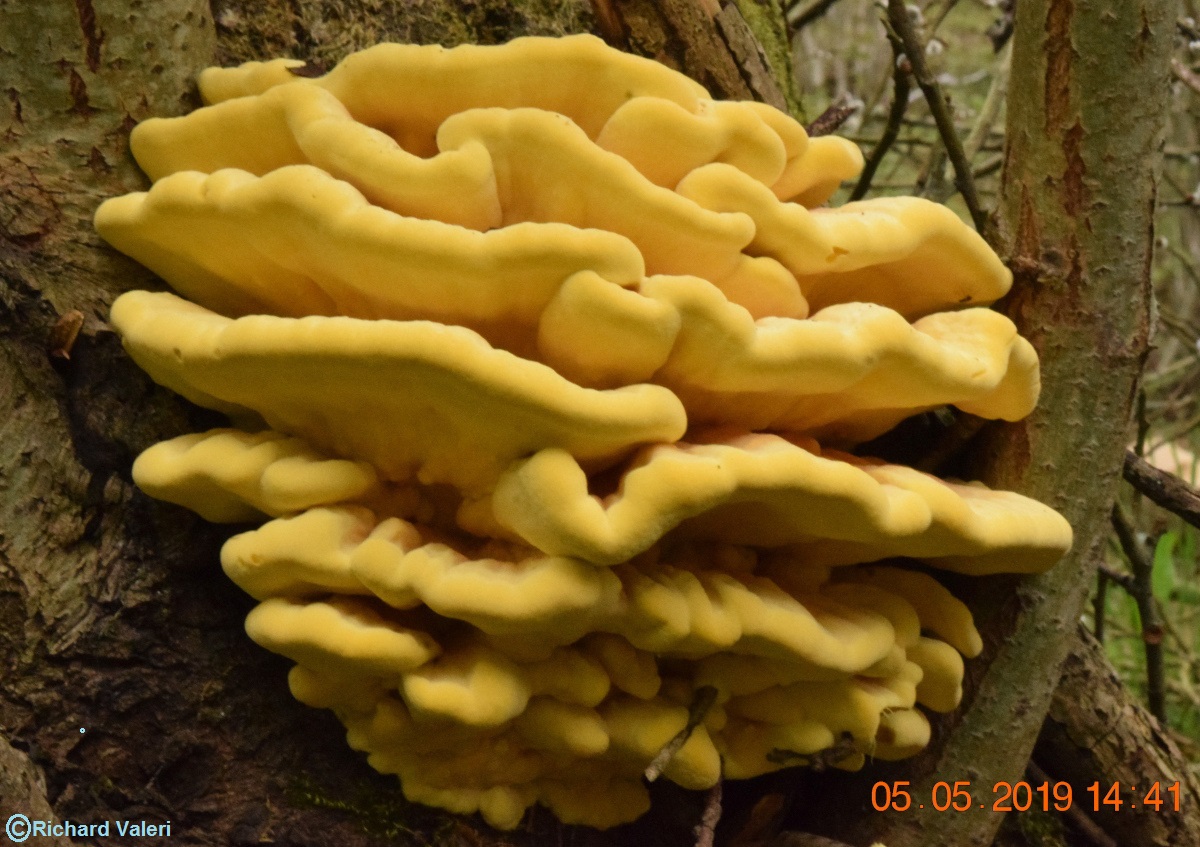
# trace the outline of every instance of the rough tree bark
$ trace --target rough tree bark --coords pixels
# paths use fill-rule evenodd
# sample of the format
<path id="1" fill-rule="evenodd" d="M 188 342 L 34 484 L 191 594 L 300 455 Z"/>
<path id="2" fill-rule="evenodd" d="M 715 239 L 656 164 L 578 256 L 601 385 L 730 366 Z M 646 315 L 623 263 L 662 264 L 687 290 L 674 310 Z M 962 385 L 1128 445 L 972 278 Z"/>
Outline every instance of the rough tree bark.
<path id="1" fill-rule="evenodd" d="M 437 0 L 385 3 L 378 0 L 0 0 L 0 630 L 0 811 L 85 822 L 126 818 L 172 822 L 171 844 L 530 844 L 534 843 L 688 845 L 703 799 L 662 786 L 652 821 L 607 835 L 565 830 L 541 813 L 518 833 L 499 837 L 479 824 L 402 803 L 394 780 L 375 775 L 346 747 L 335 719 L 295 704 L 285 690 L 286 663 L 247 642 L 240 624 L 252 603 L 218 573 L 217 548 L 230 533 L 139 495 L 128 478 L 132 457 L 156 440 L 212 425 L 214 420 L 155 386 L 125 358 L 105 321 L 109 302 L 124 289 L 160 286 L 147 272 L 103 246 L 91 230 L 90 215 L 102 198 L 145 187 L 127 152 L 128 129 L 146 116 L 182 113 L 195 105 L 193 75 L 204 65 L 286 54 L 329 65 L 350 50 L 381 40 L 496 43 L 517 35 L 590 31 L 685 70 L 721 95 L 795 104 L 779 60 L 779 3 L 758 0 L 593 0 Z M 1019 283 L 1009 308 L 1043 352 L 1047 393 L 1037 418 L 993 436 L 990 478 L 1055 502 L 1071 516 L 1080 538 L 1072 561 L 1015 591 L 1007 580 L 990 584 L 997 601 L 978 604 L 988 615 L 990 664 L 974 678 L 975 702 L 955 726 L 943 726 L 936 751 L 914 767 L 929 780 L 1019 777 L 1067 648 L 1124 443 L 1123 422 L 1145 339 L 1144 303 L 1157 126 L 1171 16 L 1166 0 L 1098 4 L 1022 0 L 1014 71 L 1004 219 Z M 887 835 L 888 844 L 988 844 L 995 824 L 984 816 L 919 817 L 896 821 L 867 810 L 843 833 L 850 844 L 866 843 L 862 822 Z M 832 801 L 810 793 L 810 819 L 863 808 L 870 789 L 824 776 Z M 83 330 L 66 360 L 48 354 L 54 324 L 73 309 L 84 313 Z"/>
<path id="2" fill-rule="evenodd" d="M 1051 779 L 1071 782 L 1075 786 L 1118 784 L 1139 790 L 1122 794 L 1125 804 L 1119 809 L 1106 805 L 1094 816 L 1096 824 L 1122 847 L 1171 847 L 1186 844 L 1200 844 L 1200 782 L 1188 767 L 1187 760 L 1169 735 L 1145 708 L 1129 700 L 1128 693 L 1108 661 L 1102 645 L 1081 628 L 1078 645 L 1068 658 L 1035 747 L 1035 760 L 1044 763 Z M 1141 802 L 1155 782 L 1164 788 L 1178 782 L 1181 811 L 1175 812 L 1171 795 L 1163 794 L 1165 802 L 1159 809 Z"/>

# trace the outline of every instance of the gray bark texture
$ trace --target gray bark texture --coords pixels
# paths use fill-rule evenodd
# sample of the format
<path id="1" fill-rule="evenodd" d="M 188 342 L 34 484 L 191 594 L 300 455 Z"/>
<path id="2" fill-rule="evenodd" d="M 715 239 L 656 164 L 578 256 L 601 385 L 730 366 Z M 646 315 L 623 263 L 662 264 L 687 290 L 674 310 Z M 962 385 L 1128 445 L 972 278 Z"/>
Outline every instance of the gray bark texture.
<path id="1" fill-rule="evenodd" d="M 0 819 L 18 811 L 44 820 L 171 822 L 171 837 L 139 842 L 177 845 L 306 844 L 568 845 L 692 845 L 705 798 L 656 785 L 654 809 L 644 822 L 604 834 L 561 826 L 538 811 L 517 832 L 499 835 L 478 822 L 405 803 L 394 779 L 376 775 L 347 745 L 334 717 L 298 705 L 286 692 L 286 663 L 248 642 L 241 623 L 252 602 L 219 573 L 218 548 L 238 527 L 215 527 L 179 508 L 151 501 L 132 487 L 129 469 L 135 455 L 156 441 L 221 423 L 155 385 L 125 357 L 106 321 L 108 306 L 125 289 L 163 287 L 149 272 L 100 243 L 90 219 L 100 201 L 147 185 L 128 154 L 128 130 L 145 117 L 180 114 L 198 105 L 193 80 L 203 66 L 289 55 L 322 67 L 376 41 L 499 43 L 517 35 L 594 31 L 614 44 L 681 68 L 722 97 L 753 98 L 795 108 L 794 89 L 780 63 L 787 44 L 778 2 L 697 0 L 402 0 L 0 0 Z M 1044 578 L 988 581 L 974 598 L 991 647 L 968 681 L 974 698 L 963 714 L 941 725 L 928 756 L 863 777 L 786 773 L 726 789 L 717 843 L 762 843 L 785 825 L 819 832 L 856 847 L 879 835 L 891 846 L 990 844 L 998 821 L 988 814 L 883 816 L 868 807 L 875 779 L 995 781 L 1020 778 L 1070 645 L 1121 461 L 1129 402 L 1146 343 L 1150 218 L 1173 5 L 1163 0 L 1100 3 L 1021 0 L 1009 117 L 1010 140 L 1001 231 L 1019 281 L 1007 308 L 1042 352 L 1046 393 L 1039 413 L 1025 424 L 988 430 L 977 454 L 988 480 L 1046 499 L 1068 513 L 1078 532 L 1074 556 Z M 83 327 L 65 357 L 62 338 L 78 312 Z"/>
<path id="2" fill-rule="evenodd" d="M 1106 788 L 1114 783 L 1140 790 L 1123 792 L 1121 809 L 1102 804 L 1100 812 L 1090 814 L 1098 826 L 1122 847 L 1168 847 L 1185 844 L 1200 844 L 1200 782 L 1188 767 L 1187 760 L 1172 737 L 1145 708 L 1130 701 L 1126 690 L 1107 660 L 1102 646 L 1087 631 L 1081 631 L 1079 644 L 1066 661 L 1060 683 L 1052 699 L 1049 713 L 1040 733 L 1033 758 L 1044 763 L 1052 780 L 1064 780 L 1081 787 L 1098 783 Z M 1141 802 L 1155 782 L 1163 787 L 1179 783 L 1180 811 L 1175 812 L 1170 794 L 1161 794 L 1166 801 L 1159 809 Z M 1076 802 L 1090 808 L 1091 796 L 1082 794 Z"/>

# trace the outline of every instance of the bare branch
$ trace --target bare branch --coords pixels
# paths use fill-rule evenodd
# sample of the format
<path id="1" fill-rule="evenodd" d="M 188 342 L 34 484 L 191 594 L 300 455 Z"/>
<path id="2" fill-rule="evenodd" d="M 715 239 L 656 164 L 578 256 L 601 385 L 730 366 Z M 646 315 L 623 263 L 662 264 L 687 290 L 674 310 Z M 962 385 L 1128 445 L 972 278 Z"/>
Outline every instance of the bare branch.
<path id="1" fill-rule="evenodd" d="M 1107 598 L 1110 579 L 1102 567 L 1097 576 L 1096 590 L 1093 599 L 1093 634 L 1098 641 L 1103 643 L 1106 635 L 1106 619 Z"/>
<path id="2" fill-rule="evenodd" d="M 1196 93 L 1200 93 L 1200 75 L 1193 71 L 1177 58 L 1172 57 L 1171 62 L 1171 69 L 1175 76 L 1183 82 Z"/>
<path id="3" fill-rule="evenodd" d="M 1126 451 L 1123 472 L 1125 480 L 1152 501 L 1163 508 L 1177 515 L 1193 526 L 1200 527 L 1200 493 L 1176 476 L 1153 466 L 1131 451 Z"/>
<path id="4" fill-rule="evenodd" d="M 982 232 L 987 224 L 986 216 L 980 206 L 972 174 L 946 101 L 936 80 L 925 61 L 924 47 L 914 28 L 904 0 L 888 0 L 888 20 L 900 41 L 912 67 L 913 74 L 926 99 L 955 172 L 955 184 L 965 203 L 977 230 Z"/>
<path id="5" fill-rule="evenodd" d="M 1109 582 L 1116 584 L 1132 596 L 1135 591 L 1133 576 L 1127 572 L 1118 569 L 1106 563 L 1101 563 L 1098 568 L 1098 573 Z"/>
<path id="6" fill-rule="evenodd" d="M 802 4 L 798 1 L 788 8 L 786 15 L 787 21 L 793 32 L 797 32 L 809 24 L 823 16 L 838 0 L 816 0 L 805 7 L 801 8 Z"/>
<path id="7" fill-rule="evenodd" d="M 723 780 L 719 779 L 706 794 L 705 805 L 701 820 L 695 829 L 696 835 L 695 847 L 713 847 L 716 827 L 720 820 L 722 813 Z"/>
<path id="8" fill-rule="evenodd" d="M 1153 562 L 1148 558 L 1120 504 L 1114 504 L 1112 512 L 1112 522 L 1122 549 L 1130 564 L 1133 575 L 1130 592 L 1139 610 L 1146 660 L 1148 709 L 1155 717 L 1165 722 L 1165 684 L 1162 641 L 1162 627 L 1152 587 Z"/>
<path id="9" fill-rule="evenodd" d="M 898 136 L 909 100 L 911 66 L 903 54 L 903 48 L 897 39 L 891 38 L 893 50 L 893 99 L 884 131 L 867 158 L 862 173 L 849 198 L 851 202 L 864 197 L 868 191 L 878 167 Z"/>
<path id="10" fill-rule="evenodd" d="M 703 720 L 716 701 L 717 689 L 711 686 L 702 686 L 695 691 L 689 710 L 687 723 L 654 758 L 647 767 L 644 774 L 647 781 L 653 782 L 660 776 L 672 759 L 686 743 L 696 728 Z"/>
<path id="11" fill-rule="evenodd" d="M 831 105 L 806 127 L 807 134 L 811 137 L 817 137 L 833 133 L 857 110 L 857 106 L 835 104 Z"/>

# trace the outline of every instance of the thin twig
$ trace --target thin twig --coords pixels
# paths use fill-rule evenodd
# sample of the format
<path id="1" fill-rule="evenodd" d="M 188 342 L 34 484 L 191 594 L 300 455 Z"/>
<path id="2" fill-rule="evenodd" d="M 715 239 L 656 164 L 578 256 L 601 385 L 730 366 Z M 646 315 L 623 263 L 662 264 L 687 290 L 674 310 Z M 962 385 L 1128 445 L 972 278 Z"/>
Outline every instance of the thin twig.
<path id="1" fill-rule="evenodd" d="M 1106 572 L 1100 571 L 1097 575 L 1097 583 L 1095 595 L 1093 599 L 1093 633 L 1098 642 L 1103 644 L 1105 638 L 1106 608 L 1109 580 Z"/>
<path id="2" fill-rule="evenodd" d="M 926 163 L 919 173 L 914 184 L 913 193 L 917 196 L 927 198 L 939 203 L 943 202 L 953 195 L 954 191 L 945 189 L 946 159 L 946 149 L 944 143 L 939 143 L 931 147 Z"/>
<path id="3" fill-rule="evenodd" d="M 696 728 L 704 719 L 716 701 L 717 689 L 712 686 L 702 686 L 695 691 L 688 712 L 687 724 L 663 747 L 646 768 L 644 775 L 647 781 L 653 782 L 660 776 L 672 759 L 686 743 Z"/>
<path id="4" fill-rule="evenodd" d="M 854 202 L 864 197 L 868 191 L 878 167 L 898 136 L 909 100 L 911 67 L 903 54 L 903 49 L 899 41 L 889 34 L 893 50 L 893 98 L 886 125 L 882 134 L 867 158 L 862 172 L 858 181 L 850 195 L 849 200 Z"/>
<path id="5" fill-rule="evenodd" d="M 963 143 L 964 155 L 967 161 L 973 161 L 983 147 L 1000 113 L 1001 107 L 1006 98 L 1011 60 L 1011 41 L 1001 51 L 997 58 L 988 92 L 983 105 L 980 109 L 975 123 Z M 973 176 L 977 178 L 981 175 L 979 169 L 973 169 Z M 998 157 L 998 163 L 1003 157 Z"/>
<path id="6" fill-rule="evenodd" d="M 716 827 L 720 820 L 722 812 L 723 779 L 718 778 L 717 782 L 706 792 L 704 810 L 700 822 L 695 829 L 696 840 L 695 847 L 713 847 Z"/>
<path id="7" fill-rule="evenodd" d="M 973 175 L 977 180 L 987 176 L 1000 170 L 1003 164 L 1003 155 L 997 155 L 984 162 L 973 170 Z"/>
<path id="8" fill-rule="evenodd" d="M 798 32 L 809 24 L 823 16 L 838 0 L 815 0 L 802 10 L 800 1 L 796 3 L 787 10 L 786 16 L 787 22 L 792 29 L 793 33 Z"/>
<path id="9" fill-rule="evenodd" d="M 1156 433 L 1156 446 L 1174 441 L 1191 432 L 1200 426 L 1200 413 L 1197 413 L 1163 433 Z"/>
<path id="10" fill-rule="evenodd" d="M 1133 576 L 1106 563 L 1101 563 L 1099 567 L 1099 572 L 1108 581 L 1119 586 L 1132 596 L 1135 590 Z"/>
<path id="11" fill-rule="evenodd" d="M 1171 62 L 1172 73 L 1196 93 L 1200 93 L 1200 75 L 1193 71 L 1177 58 L 1172 57 Z"/>
<path id="12" fill-rule="evenodd" d="M 1178 477 L 1153 466 L 1131 451 L 1126 451 L 1123 471 L 1124 478 L 1136 489 L 1156 504 L 1180 517 L 1193 526 L 1200 527 L 1200 492 L 1190 486 Z"/>
<path id="13" fill-rule="evenodd" d="M 1146 661 L 1148 709 L 1160 721 L 1165 722 L 1165 681 L 1163 660 L 1162 637 L 1163 630 L 1153 592 L 1152 581 L 1153 562 L 1146 555 L 1128 518 L 1119 504 L 1114 504 L 1111 517 L 1119 542 L 1131 568 L 1133 579 L 1131 594 L 1139 610 Z"/>
<path id="14" fill-rule="evenodd" d="M 949 13 L 957 4 L 959 0 L 944 0 L 930 17 L 929 31 L 932 33 L 938 29 Z"/>
<path id="15" fill-rule="evenodd" d="M 888 20 L 899 38 L 910 63 L 917 83 L 924 95 L 943 141 L 955 172 L 955 184 L 963 198 L 977 231 L 983 232 L 988 219 L 980 206 L 972 174 L 950 112 L 936 79 L 930 71 L 925 61 L 924 47 L 915 31 L 904 0 L 888 0 Z"/>
<path id="16" fill-rule="evenodd" d="M 822 772 L 852 756 L 861 752 L 855 739 L 846 732 L 833 746 L 811 754 L 803 754 L 780 748 L 773 749 L 765 755 L 768 762 L 806 767 L 816 772 Z"/>
<path id="17" fill-rule="evenodd" d="M 1180 338 L 1191 346 L 1200 335 L 1200 328 L 1183 318 L 1176 316 L 1166 309 L 1160 308 L 1158 316 L 1160 321 L 1168 328 L 1175 332 Z"/>
<path id="18" fill-rule="evenodd" d="M 1081 835 L 1096 847 L 1120 847 L 1118 843 L 1085 814 L 1073 801 L 1064 814 L 1067 819 Z M 1027 768 L 1031 783 L 1039 785 L 1048 785 L 1055 781 L 1034 762 L 1030 761 Z"/>
<path id="19" fill-rule="evenodd" d="M 1139 389 L 1135 407 L 1135 412 L 1137 425 L 1134 455 L 1139 458 L 1145 454 L 1145 443 L 1149 430 L 1149 422 L 1146 415 L 1147 395 L 1144 385 Z"/>
<path id="20" fill-rule="evenodd" d="M 807 134 L 811 137 L 817 137 L 832 134 L 859 108 L 855 105 L 835 104 L 831 105 L 806 127 Z"/>

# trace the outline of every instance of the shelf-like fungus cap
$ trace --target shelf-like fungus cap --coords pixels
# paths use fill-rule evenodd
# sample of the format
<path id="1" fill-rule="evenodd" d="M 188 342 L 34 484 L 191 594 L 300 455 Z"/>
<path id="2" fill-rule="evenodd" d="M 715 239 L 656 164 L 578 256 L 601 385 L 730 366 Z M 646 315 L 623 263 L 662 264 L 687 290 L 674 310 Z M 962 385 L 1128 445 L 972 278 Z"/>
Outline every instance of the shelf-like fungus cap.
<path id="1" fill-rule="evenodd" d="M 255 413 L 277 430 L 300 436 L 335 455 L 352 456 L 371 463 L 385 479 L 402 480 L 416 476 L 426 483 L 447 482 L 468 491 L 492 483 L 514 459 L 556 445 L 587 462 L 610 463 L 643 442 L 674 441 L 684 433 L 687 418 L 679 401 L 666 388 L 640 384 L 602 392 L 578 387 L 545 366 L 494 349 L 473 331 L 426 322 L 367 321 L 316 317 L 294 320 L 255 315 L 232 321 L 167 293 L 129 292 L 114 304 L 111 320 L 121 334 L 127 351 L 154 379 L 203 406 L 237 414 Z M 406 439 L 393 437 L 398 429 L 407 433 Z"/>
<path id="2" fill-rule="evenodd" d="M 713 433 L 706 442 L 645 447 L 624 468 L 617 491 L 604 499 L 591 495 L 587 476 L 571 454 L 553 447 L 515 464 L 500 477 L 489 506 L 497 524 L 549 554 L 575 556 L 603 564 L 617 563 L 643 552 L 676 526 L 688 536 L 757 546 L 812 546 L 814 561 L 838 565 L 901 556 L 929 558 L 951 569 L 981 574 L 1005 561 L 1001 569 L 1045 570 L 1071 546 L 1071 527 L 1054 510 L 1028 498 L 975 485 L 955 485 L 905 467 L 823 450 L 814 441 L 790 441 L 773 434 Z"/>
<path id="3" fill-rule="evenodd" d="M 654 61 L 613 50 L 593 35 L 574 35 L 561 38 L 520 37 L 500 46 L 463 45 L 450 50 L 436 45 L 382 44 L 351 54 L 326 75 L 305 80 L 329 91 L 361 122 L 384 131 L 418 156 L 433 153 L 436 128 L 452 114 L 479 107 L 530 107 L 565 115 L 594 137 L 616 109 L 635 96 L 662 97 L 692 110 L 708 94 L 700 85 Z M 209 103 L 261 93 L 271 87 L 296 80 L 295 63 L 251 63 L 232 69 L 211 68 L 201 73 L 199 81 L 202 97 Z"/>
<path id="4" fill-rule="evenodd" d="M 235 427 L 179 437 L 146 449 L 133 471 L 144 491 L 218 521 L 269 521 L 225 543 L 223 570 L 259 602 L 245 623 L 253 641 L 296 662 L 288 682 L 299 701 L 333 711 L 374 769 L 399 776 L 406 797 L 512 829 L 539 802 L 565 822 L 612 827 L 646 811 L 646 768 L 692 790 L 834 756 L 839 769 L 916 754 L 931 739 L 927 712 L 952 711 L 961 699 L 965 660 L 984 648 L 968 609 L 911 559 L 967 574 L 1045 570 L 1070 546 L 1071 528 L 1052 510 L 1027 498 L 836 450 L 876 437 L 907 416 L 949 404 L 984 418 L 1017 420 L 1030 412 L 1039 392 L 1038 356 L 1007 318 L 982 308 L 1007 292 L 1012 276 L 983 240 L 947 208 L 902 197 L 818 209 L 863 163 L 856 146 L 839 138 L 811 138 L 793 118 L 764 104 L 717 102 L 684 75 L 584 36 L 519 39 L 501 47 L 381 45 L 350 56 L 324 76 L 298 75 L 290 59 L 205 71 L 200 86 L 208 106 L 182 118 L 146 121 L 133 135 L 134 154 L 155 183 L 146 191 L 107 201 L 95 215 L 99 233 L 184 294 L 129 292 L 114 303 L 111 320 L 131 355 L 157 382 L 232 419 Z"/>

